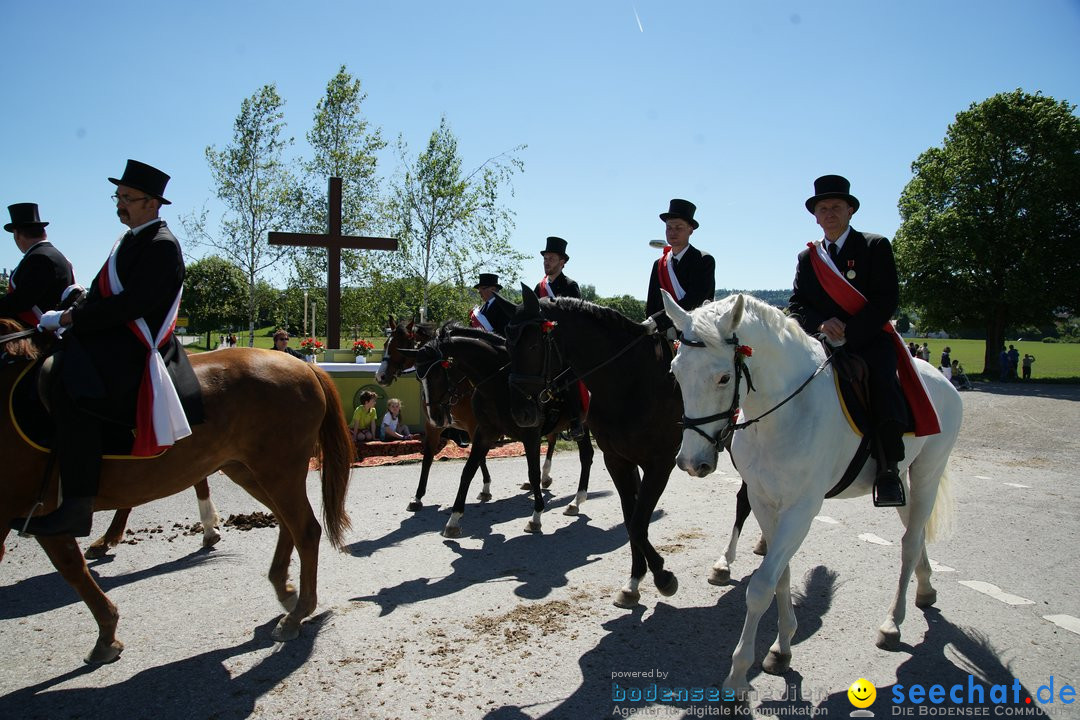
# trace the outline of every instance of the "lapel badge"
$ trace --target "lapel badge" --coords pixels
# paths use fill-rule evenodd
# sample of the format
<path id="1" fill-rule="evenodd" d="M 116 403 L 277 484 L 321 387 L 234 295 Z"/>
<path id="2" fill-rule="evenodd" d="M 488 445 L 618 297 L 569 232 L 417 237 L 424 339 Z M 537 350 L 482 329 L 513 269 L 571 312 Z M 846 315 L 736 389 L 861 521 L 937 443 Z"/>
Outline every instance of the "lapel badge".
<path id="1" fill-rule="evenodd" d="M 853 260 L 848 260 L 847 264 L 849 268 L 845 274 L 850 281 L 856 277 L 856 273 L 854 269 L 855 261 Z"/>

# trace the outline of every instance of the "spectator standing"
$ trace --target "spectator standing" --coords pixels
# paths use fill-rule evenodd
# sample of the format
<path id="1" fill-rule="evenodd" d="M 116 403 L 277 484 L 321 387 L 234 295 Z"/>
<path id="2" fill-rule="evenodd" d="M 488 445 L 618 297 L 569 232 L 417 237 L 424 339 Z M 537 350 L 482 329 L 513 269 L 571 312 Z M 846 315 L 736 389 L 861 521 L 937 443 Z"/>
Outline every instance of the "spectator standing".
<path id="1" fill-rule="evenodd" d="M 1032 365 L 1035 361 L 1035 356 L 1025 353 L 1022 360 L 1022 364 L 1023 380 L 1031 380 L 1031 373 Z"/>

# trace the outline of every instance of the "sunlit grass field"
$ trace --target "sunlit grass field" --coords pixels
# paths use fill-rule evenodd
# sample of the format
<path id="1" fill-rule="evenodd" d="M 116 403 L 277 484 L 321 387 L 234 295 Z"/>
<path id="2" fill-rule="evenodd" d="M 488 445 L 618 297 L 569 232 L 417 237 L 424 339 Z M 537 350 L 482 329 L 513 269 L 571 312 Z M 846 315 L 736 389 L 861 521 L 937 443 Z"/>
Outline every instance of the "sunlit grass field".
<path id="1" fill-rule="evenodd" d="M 1036 359 L 1032 366 L 1032 380 L 1049 379 L 1062 380 L 1069 379 L 1080 382 L 1080 343 L 1046 343 L 1024 340 L 1006 342 L 1006 349 L 1010 345 L 1014 345 L 1022 358 L 1025 353 L 1033 355 Z M 923 341 L 928 344 L 932 364 L 937 365 L 940 361 L 940 355 L 946 346 L 951 347 L 951 359 L 959 361 L 969 375 L 982 373 L 985 348 L 985 340 L 909 338 L 904 339 L 921 345 Z M 997 370 L 996 365 L 985 379 L 997 381 Z M 1017 374 L 1023 374 L 1021 366 Z"/>

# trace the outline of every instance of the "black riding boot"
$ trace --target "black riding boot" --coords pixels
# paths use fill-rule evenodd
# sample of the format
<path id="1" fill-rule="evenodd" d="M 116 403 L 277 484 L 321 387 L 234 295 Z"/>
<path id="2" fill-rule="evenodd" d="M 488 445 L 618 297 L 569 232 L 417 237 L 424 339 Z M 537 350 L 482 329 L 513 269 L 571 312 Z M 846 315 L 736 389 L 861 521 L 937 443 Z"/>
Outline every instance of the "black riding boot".
<path id="1" fill-rule="evenodd" d="M 48 536 L 69 535 L 77 537 L 86 537 L 91 533 L 94 497 L 65 497 L 57 509 L 45 515 L 27 518 L 16 518 L 11 521 L 11 527 L 23 534 L 34 536 Z"/>
<path id="2" fill-rule="evenodd" d="M 878 471 L 873 488 L 873 502 L 876 507 L 900 507 L 906 504 L 904 485 L 898 470 L 899 461 L 904 457 L 902 429 L 893 423 L 884 423 L 878 427 L 877 440 L 877 449 Z"/>

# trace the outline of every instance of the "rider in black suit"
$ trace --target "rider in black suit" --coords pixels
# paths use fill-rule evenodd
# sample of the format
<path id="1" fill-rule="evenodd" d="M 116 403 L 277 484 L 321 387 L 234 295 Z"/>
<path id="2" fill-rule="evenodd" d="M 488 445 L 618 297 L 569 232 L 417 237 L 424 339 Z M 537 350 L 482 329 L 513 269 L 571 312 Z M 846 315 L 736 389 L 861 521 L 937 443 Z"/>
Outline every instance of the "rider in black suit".
<path id="1" fill-rule="evenodd" d="M 823 333 L 830 341 L 843 342 L 847 350 L 865 359 L 869 369 L 871 410 L 876 433 L 885 461 L 885 467 L 879 467 L 875 485 L 876 504 L 883 506 L 904 505 L 904 495 L 897 468 L 904 455 L 903 434 L 908 418 L 907 408 L 897 377 L 897 359 L 890 335 L 883 329 L 896 311 L 899 297 L 898 276 L 890 243 L 885 237 L 870 233 L 861 233 L 850 227 L 850 219 L 860 206 L 858 200 L 849 193 L 850 183 L 842 177 L 828 174 L 815 181 L 815 195 L 806 201 L 806 205 L 824 231 L 826 247 L 835 243 L 835 255 L 829 250 L 832 263 L 840 273 L 867 301 L 863 309 L 853 315 L 846 312 L 824 290 L 811 264 L 811 254 L 816 248 L 808 248 L 799 254 L 792 295 L 789 302 L 789 313 L 810 334 Z"/>
<path id="2" fill-rule="evenodd" d="M 690 311 L 714 299 L 715 291 L 715 258 L 688 244 L 690 236 L 700 225 L 694 218 L 696 207 L 693 203 L 680 199 L 671 199 L 668 213 L 662 213 L 659 217 L 665 224 L 666 239 L 671 249 L 665 253 L 670 261 L 674 261 L 674 273 L 685 295 L 675 299 L 684 310 Z M 671 320 L 666 316 L 660 291 L 663 285 L 660 274 L 662 258 L 655 261 L 652 266 L 646 304 L 646 315 L 655 319 L 657 328 L 664 330 L 672 327 Z"/>
<path id="3" fill-rule="evenodd" d="M 9 277 L 7 294 L 0 298 L 0 316 L 16 319 L 32 327 L 38 323 L 42 314 L 59 306 L 64 291 L 74 283 L 72 268 L 66 257 L 49 242 L 44 228 L 50 223 L 40 221 L 38 206 L 33 203 L 19 203 L 8 206 L 11 222 L 4 225 L 4 230 L 13 233 L 15 242 L 24 256 Z"/>
<path id="4" fill-rule="evenodd" d="M 49 393 L 51 412 L 56 428 L 54 448 L 59 466 L 64 499 L 57 511 L 29 519 L 27 534 L 87 536 L 91 530 L 93 505 L 100 478 L 103 433 L 106 422 L 135 428 L 137 398 L 148 370 L 149 348 L 131 327 L 142 319 L 153 337 L 174 320 L 174 307 L 184 282 L 184 264 L 179 243 L 158 215 L 161 205 L 169 202 L 162 196 L 169 176 L 150 166 L 129 159 L 122 179 L 108 178 L 116 187 L 117 216 L 131 229 L 124 234 L 89 289 L 85 301 L 68 310 L 46 312 L 39 325 L 46 329 L 66 328 L 53 359 L 55 370 Z M 158 349 L 190 425 L 202 420 L 201 392 L 182 345 L 170 334 Z M 25 520 L 20 518 L 11 523 L 20 530 Z M 135 441 L 153 441 L 153 432 Z"/>
<path id="5" fill-rule="evenodd" d="M 475 327 L 483 328 L 501 336 L 505 336 L 505 329 L 515 313 L 515 305 L 495 294 L 503 288 L 499 283 L 497 274 L 488 273 L 480 273 L 478 282 L 474 287 L 480 295 L 482 300 L 481 304 L 475 307 L 470 314 L 470 324 Z"/>
<path id="6" fill-rule="evenodd" d="M 534 291 L 540 299 L 547 297 L 555 298 L 560 297 L 581 298 L 579 284 L 565 275 L 563 269 L 570 256 L 566 255 L 567 241 L 559 237 L 549 236 L 546 240 L 545 249 L 540 253 L 543 260 L 545 276 L 535 287 Z M 579 439 L 585 434 L 580 420 L 582 400 L 578 383 L 570 383 L 567 377 L 567 389 L 563 396 L 564 402 L 571 419 L 568 429 L 572 438 Z"/>

